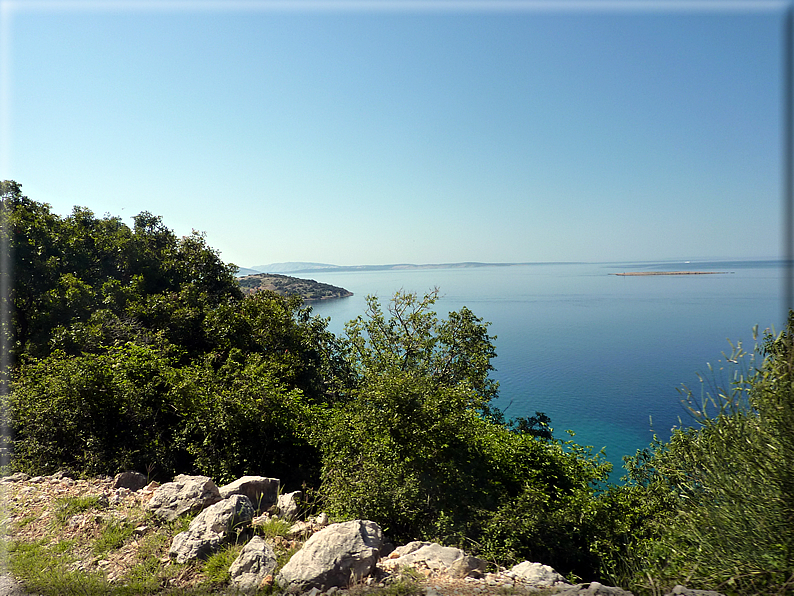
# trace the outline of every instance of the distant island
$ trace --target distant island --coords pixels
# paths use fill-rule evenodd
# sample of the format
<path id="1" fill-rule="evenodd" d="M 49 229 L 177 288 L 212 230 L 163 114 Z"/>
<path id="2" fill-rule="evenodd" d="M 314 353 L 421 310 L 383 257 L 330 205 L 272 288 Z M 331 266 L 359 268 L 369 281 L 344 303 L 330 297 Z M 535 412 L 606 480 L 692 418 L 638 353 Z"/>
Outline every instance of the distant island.
<path id="1" fill-rule="evenodd" d="M 353 293 L 343 288 L 311 280 L 303 279 L 277 274 L 267 274 L 259 273 L 238 278 L 238 282 L 244 294 L 251 294 L 258 291 L 271 290 L 282 296 L 300 295 L 305 302 L 311 302 L 352 296 Z"/>
<path id="2" fill-rule="evenodd" d="M 565 265 L 584 264 L 580 262 L 467 262 L 445 263 L 415 264 L 405 263 L 378 265 L 364 265 L 342 266 L 324 263 L 308 262 L 284 262 L 258 266 L 251 268 L 238 268 L 237 279 L 255 278 L 259 276 L 268 276 L 276 278 L 286 278 L 286 273 L 297 274 L 339 272 L 357 272 L 409 270 L 446 269 L 456 269 L 490 267 L 506 267 L 536 265 Z M 642 271 L 613 273 L 609 275 L 623 276 L 692 275 L 710 275 L 729 274 L 734 272 L 728 271 L 678 271 Z"/>
<path id="3" fill-rule="evenodd" d="M 700 275 L 723 274 L 733 273 L 731 272 L 720 272 L 690 271 L 643 271 L 641 272 L 633 272 L 615 273 L 611 275 L 620 276 L 643 276 L 666 275 Z"/>
<path id="4" fill-rule="evenodd" d="M 266 265 L 261 265 L 250 268 L 239 268 L 238 273 L 239 277 L 262 273 L 305 273 L 328 272 L 346 272 L 369 271 L 432 269 L 440 269 L 490 267 L 506 267 L 522 265 L 577 264 L 578 262 L 470 262 L 419 264 L 401 263 L 397 264 L 341 266 L 330 264 L 307 262 L 287 262 L 283 263 L 273 263 Z"/>

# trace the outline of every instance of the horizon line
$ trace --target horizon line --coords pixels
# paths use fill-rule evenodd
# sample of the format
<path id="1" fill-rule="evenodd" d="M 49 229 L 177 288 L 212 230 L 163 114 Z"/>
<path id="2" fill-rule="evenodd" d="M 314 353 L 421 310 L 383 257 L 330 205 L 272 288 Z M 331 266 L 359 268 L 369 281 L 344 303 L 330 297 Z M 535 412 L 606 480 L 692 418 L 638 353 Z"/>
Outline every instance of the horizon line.
<path id="1" fill-rule="evenodd" d="M 266 265 L 284 265 L 290 263 L 298 265 L 303 263 L 314 266 L 297 269 L 287 270 L 287 272 L 312 272 L 345 269 L 397 268 L 401 267 L 412 268 L 437 268 L 455 266 L 504 266 L 564 264 L 592 264 L 663 263 L 699 263 L 710 262 L 714 263 L 736 261 L 786 261 L 785 256 L 755 256 L 751 257 L 693 257 L 687 258 L 635 259 L 592 261 L 577 260 L 573 261 L 502 261 L 493 262 L 485 261 L 468 261 L 415 263 L 401 262 L 374 264 L 340 265 L 326 263 L 295 261 L 277 262 Z M 258 266 L 246 267 L 231 263 L 241 269 L 253 270 L 259 273 L 281 273 L 273 271 L 261 271 L 256 268 L 264 266 Z"/>

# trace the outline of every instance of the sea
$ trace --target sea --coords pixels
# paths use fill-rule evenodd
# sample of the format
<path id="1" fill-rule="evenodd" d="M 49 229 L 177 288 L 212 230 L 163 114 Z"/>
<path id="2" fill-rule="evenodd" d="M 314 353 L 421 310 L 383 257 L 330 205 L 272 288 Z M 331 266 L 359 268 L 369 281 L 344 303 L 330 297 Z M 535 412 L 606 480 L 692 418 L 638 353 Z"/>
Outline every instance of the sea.
<path id="1" fill-rule="evenodd" d="M 464 306 L 488 323 L 497 351 L 492 377 L 500 383 L 497 402 L 507 418 L 531 416 L 540 411 L 550 417 L 555 437 L 602 450 L 614 467 L 609 481 L 618 483 L 625 472 L 622 459 L 648 447 L 655 436 L 666 441 L 674 428 L 696 424 L 682 401 L 688 388 L 697 400 L 716 385 L 727 383 L 735 365 L 727 361 L 735 345 L 751 352 L 755 349 L 754 327 L 761 341 L 765 330 L 780 332 L 786 321 L 783 295 L 787 268 L 782 260 L 675 261 L 592 263 L 558 263 L 361 271 L 327 271 L 290 274 L 343 287 L 354 293 L 352 297 L 312 304 L 313 313 L 329 319 L 328 329 L 342 335 L 345 322 L 365 313 L 367 295 L 376 295 L 384 307 L 397 290 L 424 294 L 438 287 L 441 296 L 433 308 L 440 318 Z M 617 272 L 700 271 L 708 275 L 672 275 L 618 276 Z"/>

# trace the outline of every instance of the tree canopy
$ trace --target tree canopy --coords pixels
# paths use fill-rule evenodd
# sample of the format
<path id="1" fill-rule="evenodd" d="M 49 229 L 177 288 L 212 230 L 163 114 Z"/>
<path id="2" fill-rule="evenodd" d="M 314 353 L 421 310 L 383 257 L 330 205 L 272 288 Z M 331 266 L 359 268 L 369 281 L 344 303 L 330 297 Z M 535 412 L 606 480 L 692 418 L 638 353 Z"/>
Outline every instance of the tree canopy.
<path id="1" fill-rule="evenodd" d="M 300 403 L 324 403 L 341 393 L 342 381 L 349 376 L 335 338 L 297 297 L 285 298 L 268 291 L 244 298 L 235 278 L 236 266 L 224 263 L 198 232 L 179 238 L 163 224 L 161 218 L 145 212 L 134 217 L 130 228 L 117 217 L 98 218 L 87 208 L 77 207 L 65 218 L 52 213 L 49 206 L 24 197 L 17 182 L 2 182 L 3 232 L 10 248 L 12 281 L 7 305 L 11 311 L 10 353 L 14 366 L 9 425 L 14 434 L 15 466 L 40 471 L 66 468 L 85 473 L 113 473 L 124 468 L 152 468 L 164 475 L 198 470 L 226 477 L 249 470 L 248 465 L 270 465 L 287 480 L 298 482 L 318 476 L 319 455 L 296 431 Z M 257 443 L 274 446 L 256 459 Z M 294 460 L 302 457 L 305 463 L 296 467 Z"/>

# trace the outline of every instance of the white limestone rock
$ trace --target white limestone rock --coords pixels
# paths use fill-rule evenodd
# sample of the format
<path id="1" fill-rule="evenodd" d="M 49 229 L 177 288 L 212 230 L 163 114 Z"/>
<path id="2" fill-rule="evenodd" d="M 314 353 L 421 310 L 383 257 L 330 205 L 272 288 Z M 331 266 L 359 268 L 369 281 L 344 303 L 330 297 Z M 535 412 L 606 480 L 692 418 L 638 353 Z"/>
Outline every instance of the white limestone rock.
<path id="1" fill-rule="evenodd" d="M 220 494 L 223 498 L 227 498 L 232 495 L 239 494 L 247 496 L 258 514 L 264 512 L 277 503 L 280 484 L 280 480 L 275 478 L 269 478 L 261 476 L 243 476 L 233 482 L 223 486 L 219 490 Z"/>
<path id="2" fill-rule="evenodd" d="M 173 482 L 165 483 L 156 488 L 151 498 L 146 504 L 146 508 L 163 520 L 172 521 L 181 515 L 199 511 L 221 500 L 221 496 L 216 484 L 207 476 L 196 476 L 178 475 Z"/>
<path id="3" fill-rule="evenodd" d="M 415 541 L 395 549 L 386 560 L 380 563 L 381 568 L 388 571 L 392 571 L 401 567 L 426 568 L 433 572 L 457 578 L 461 578 L 484 572 L 486 565 L 485 561 L 468 555 L 460 549 L 442 546 L 436 543 Z"/>
<path id="4" fill-rule="evenodd" d="M 282 494 L 277 497 L 277 512 L 281 519 L 292 521 L 298 516 L 299 510 L 299 499 L 302 495 L 302 491 L 293 491 L 293 492 Z"/>
<path id="5" fill-rule="evenodd" d="M 528 561 L 524 561 L 511 568 L 510 571 L 516 579 L 520 579 L 523 583 L 535 588 L 548 588 L 565 585 L 570 585 L 561 574 L 557 572 L 550 566 Z"/>
<path id="6" fill-rule="evenodd" d="M 231 576 L 231 585 L 238 590 L 247 593 L 256 592 L 264 579 L 274 571 L 277 563 L 276 555 L 270 545 L 260 536 L 255 536 L 246 545 L 228 570 Z"/>
<path id="7" fill-rule="evenodd" d="M 254 510 L 248 498 L 243 495 L 234 495 L 204 509 L 190 524 L 187 530 L 176 535 L 173 540 L 168 555 L 179 563 L 184 563 L 190 560 L 205 557 L 216 550 L 225 542 L 235 535 L 235 530 L 244 528 L 249 525 L 254 515 Z"/>
<path id="8" fill-rule="evenodd" d="M 369 575 L 376 566 L 383 541 L 382 531 L 375 522 L 364 520 L 353 520 L 347 522 L 332 524 L 311 536 L 302 549 L 293 555 L 277 576 L 276 581 L 283 590 L 304 592 L 316 588 L 324 592 L 333 587 L 345 587 Z"/>

